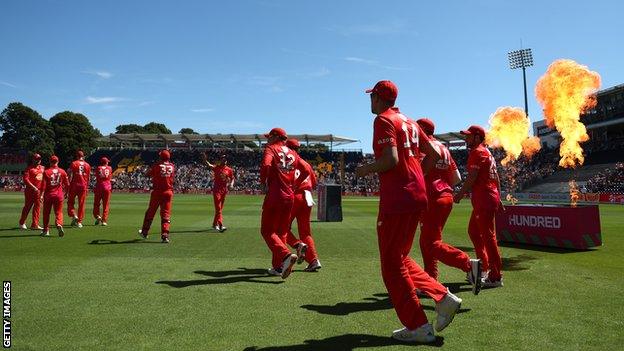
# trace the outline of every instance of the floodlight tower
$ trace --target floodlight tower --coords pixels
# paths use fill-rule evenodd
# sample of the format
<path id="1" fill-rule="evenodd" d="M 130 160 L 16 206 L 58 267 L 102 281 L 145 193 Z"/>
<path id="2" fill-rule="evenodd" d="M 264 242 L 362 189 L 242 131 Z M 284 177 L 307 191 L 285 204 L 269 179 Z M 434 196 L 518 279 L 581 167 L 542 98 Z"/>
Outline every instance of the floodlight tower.
<path id="1" fill-rule="evenodd" d="M 526 83 L 526 67 L 533 66 L 533 61 L 531 48 L 528 49 L 523 49 L 509 52 L 508 56 L 510 68 L 512 69 L 522 68 L 523 75 L 524 91 L 525 109 L 525 113 L 527 117 L 529 116 L 528 111 L 527 90 Z"/>

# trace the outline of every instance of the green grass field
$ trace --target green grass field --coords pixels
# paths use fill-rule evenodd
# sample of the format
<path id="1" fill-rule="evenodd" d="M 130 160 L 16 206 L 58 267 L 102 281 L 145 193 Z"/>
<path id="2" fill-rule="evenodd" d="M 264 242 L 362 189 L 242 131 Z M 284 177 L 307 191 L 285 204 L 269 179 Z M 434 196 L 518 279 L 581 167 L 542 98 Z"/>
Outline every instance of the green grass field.
<path id="1" fill-rule="evenodd" d="M 161 244 L 157 227 L 147 241 L 140 240 L 137 234 L 148 199 L 147 195 L 113 194 L 109 227 L 94 227 L 90 216 L 83 229 L 67 228 L 65 237 L 40 238 L 37 232 L 16 230 L 23 199 L 22 194 L 0 193 L 0 278 L 12 281 L 13 349 L 18 350 L 399 350 L 440 346 L 449 350 L 577 350 L 582 349 L 611 350 L 624 348 L 624 299 L 620 293 L 624 285 L 624 206 L 600 206 L 604 246 L 595 250 L 579 252 L 501 247 L 504 263 L 505 286 L 473 296 L 462 272 L 441 266 L 441 280 L 464 300 L 461 312 L 433 346 L 399 344 L 388 336 L 401 326 L 391 306 L 380 275 L 375 227 L 377 199 L 343 198 L 344 221 L 340 223 L 311 223 L 323 267 L 319 273 L 305 273 L 300 265 L 286 281 L 264 274 L 270 263 L 270 253 L 259 233 L 261 197 L 228 196 L 224 216 L 229 230 L 222 234 L 208 230 L 212 221 L 212 197 L 176 194 L 173 207 L 171 244 Z M 466 230 L 470 208 L 468 200 L 455 207 L 445 231 L 445 240 L 474 254 Z M 435 321 L 434 302 L 427 298 L 422 302 L 431 321 Z M 420 262 L 420 254 L 416 244 L 412 256 Z M 88 197 L 87 216 L 92 208 L 92 194 Z"/>

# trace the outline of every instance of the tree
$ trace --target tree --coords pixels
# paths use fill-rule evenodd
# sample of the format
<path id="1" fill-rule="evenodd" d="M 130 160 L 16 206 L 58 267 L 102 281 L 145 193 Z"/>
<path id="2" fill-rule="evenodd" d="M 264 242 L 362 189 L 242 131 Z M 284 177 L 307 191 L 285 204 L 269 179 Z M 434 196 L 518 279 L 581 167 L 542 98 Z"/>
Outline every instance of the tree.
<path id="1" fill-rule="evenodd" d="M 135 124 L 121 124 L 123 125 L 118 125 L 116 128 L 116 133 L 119 134 L 130 134 L 134 133 L 143 134 L 145 133 L 145 128 L 142 126 Z"/>
<path id="2" fill-rule="evenodd" d="M 37 152 L 47 157 L 53 153 L 54 149 L 54 132 L 49 122 L 42 117 L 39 113 L 29 107 L 17 102 L 7 104 L 7 106 L 0 114 L 0 130 L 3 134 L 0 138 L 0 145 L 7 147 L 21 148 L 33 152 Z"/>
<path id="3" fill-rule="evenodd" d="M 183 128 L 177 133 L 182 134 L 200 134 L 196 132 L 192 129 L 192 128 Z"/>
<path id="4" fill-rule="evenodd" d="M 144 130 L 144 133 L 149 134 L 172 134 L 171 130 L 169 129 L 163 124 L 161 123 L 151 122 L 143 126 Z"/>
<path id="5" fill-rule="evenodd" d="M 100 136 L 97 130 L 93 128 L 87 117 L 79 113 L 75 113 L 70 111 L 64 111 L 57 114 L 50 119 L 51 124 L 55 134 L 56 144 L 55 151 L 64 166 L 72 160 L 76 150 L 82 150 L 88 155 L 93 149 L 97 147 L 97 138 Z"/>

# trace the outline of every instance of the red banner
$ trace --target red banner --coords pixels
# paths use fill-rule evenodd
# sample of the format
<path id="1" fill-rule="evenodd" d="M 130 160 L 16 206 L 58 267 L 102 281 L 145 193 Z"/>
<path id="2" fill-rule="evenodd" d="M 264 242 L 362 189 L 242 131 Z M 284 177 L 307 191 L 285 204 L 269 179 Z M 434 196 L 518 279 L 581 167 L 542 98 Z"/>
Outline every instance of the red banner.
<path id="1" fill-rule="evenodd" d="M 599 210 L 598 205 L 581 205 L 576 207 L 548 205 L 518 205 L 506 207 L 506 211 L 497 213 L 496 218 L 496 228 L 498 241 L 507 242 L 574 249 L 584 249 L 602 245 L 601 236 Z"/>

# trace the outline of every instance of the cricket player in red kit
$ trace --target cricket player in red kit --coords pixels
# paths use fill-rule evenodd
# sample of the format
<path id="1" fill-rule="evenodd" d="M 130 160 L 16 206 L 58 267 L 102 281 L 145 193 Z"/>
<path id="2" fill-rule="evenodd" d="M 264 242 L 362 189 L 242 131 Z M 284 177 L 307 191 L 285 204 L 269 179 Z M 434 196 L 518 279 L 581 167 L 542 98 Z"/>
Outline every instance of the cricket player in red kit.
<path id="1" fill-rule="evenodd" d="M 64 170 L 58 167 L 59 158 L 53 154 L 50 159 L 50 167 L 44 171 L 43 178 L 43 198 L 44 202 L 43 211 L 43 230 L 41 234 L 43 236 L 49 236 L 49 218 L 52 207 L 54 208 L 55 214 L 55 222 L 58 232 L 59 237 L 64 236 L 63 221 L 63 212 L 64 190 L 68 189 L 70 185 L 67 174 Z"/>
<path id="2" fill-rule="evenodd" d="M 213 229 L 223 232 L 228 229 L 223 224 L 223 216 L 222 214 L 226 196 L 229 190 L 233 189 L 235 177 L 232 168 L 228 167 L 227 163 L 227 159 L 225 155 L 222 155 L 216 165 L 211 164 L 208 160 L 205 160 L 206 165 L 213 171 L 213 185 L 212 189 L 215 211 L 213 222 Z"/>
<path id="3" fill-rule="evenodd" d="M 109 159 L 103 156 L 100 160 L 100 165 L 95 169 L 96 183 L 94 191 L 94 200 L 93 215 L 96 220 L 95 225 L 99 225 L 106 226 L 108 220 L 110 199 L 112 191 L 112 169 L 109 165 Z M 100 214 L 100 203 L 102 206 L 102 211 Z"/>
<path id="4" fill-rule="evenodd" d="M 91 167 L 84 159 L 84 153 L 79 149 L 76 153 L 76 159 L 70 164 L 69 173 L 70 185 L 68 199 L 68 215 L 73 218 L 71 225 L 81 228 L 85 213 L 85 204 L 88 191 L 88 187 L 90 179 Z M 75 211 L 75 202 L 76 196 L 78 199 L 78 212 Z"/>
<path id="5" fill-rule="evenodd" d="M 436 303 L 437 319 L 435 329 L 440 331 L 447 327 L 460 307 L 462 301 L 441 284 L 426 273 L 409 255 L 418 224 L 427 208 L 427 198 L 423 170 L 427 173 L 440 156 L 416 123 L 405 116 L 394 105 L 398 92 L 396 85 L 390 81 L 380 81 L 371 89 L 365 92 L 370 93 L 372 113 L 377 115 L 374 122 L 373 148 L 375 161 L 356 168 L 357 177 L 363 177 L 371 173 L 379 173 L 380 193 L 379 213 L 377 221 L 377 232 L 380 255 L 382 277 L 396 312 L 404 327 L 392 333 L 393 338 L 403 341 L 429 343 L 435 341 L 433 327 L 428 321 L 416 293 L 416 288 L 431 296 Z M 419 158 L 421 152 L 426 155 L 421 165 Z"/>
<path id="6" fill-rule="evenodd" d="M 286 238 L 290 223 L 290 216 L 294 200 L 294 189 L 300 185 L 302 179 L 309 177 L 307 170 L 303 169 L 299 180 L 295 180 L 295 170 L 299 168 L 300 156 L 285 145 L 287 138 L 286 132 L 280 128 L 273 128 L 269 133 L 264 135 L 269 139 L 265 148 L 260 170 L 260 181 L 266 195 L 263 204 L 261 222 L 261 234 L 272 254 L 272 267 L 267 272 L 272 275 L 280 275 L 284 280 L 290 275 L 293 266 L 297 260 L 297 255 L 291 253 L 286 244 Z"/>
<path id="7" fill-rule="evenodd" d="M 24 172 L 23 179 L 25 187 L 24 191 L 25 201 L 19 222 L 20 229 L 28 229 L 25 223 L 32 207 L 32 219 L 30 229 L 35 230 L 42 230 L 43 228 L 39 226 L 39 220 L 41 201 L 42 200 L 43 176 L 44 168 L 41 164 L 41 157 L 39 154 L 35 153 L 32 158 L 32 162 L 26 169 Z"/>
<path id="8" fill-rule="evenodd" d="M 424 176 L 427 189 L 428 207 L 422 220 L 420 238 L 419 242 L 424 263 L 424 269 L 433 279 L 438 279 L 437 260 L 468 273 L 469 279 L 473 286 L 473 293 L 477 296 L 481 287 L 481 261 L 477 259 L 472 259 L 464 252 L 442 241 L 442 231 L 452 209 L 453 201 L 453 187 L 461 181 L 461 177 L 456 165 L 447 147 L 433 137 L 435 126 L 431 120 L 425 118 L 417 120 L 417 123 L 429 139 L 432 145 L 440 153 L 440 158 L 432 169 Z"/>
<path id="9" fill-rule="evenodd" d="M 321 266 L 311 233 L 310 220 L 312 208 L 314 204 L 311 191 L 316 187 L 317 183 L 316 175 L 311 165 L 304 160 L 300 158 L 299 167 L 295 171 L 295 179 L 299 179 L 301 175 L 301 169 L 305 168 L 310 175 L 301 181 L 299 187 L 295 190 L 294 201 L 290 217 L 290 225 L 287 234 L 287 241 L 288 245 L 296 249 L 298 258 L 297 263 L 301 263 L 305 260 L 309 265 L 303 271 L 310 272 L 314 272 L 319 270 Z M 300 144 L 297 139 L 291 138 L 286 141 L 286 146 L 298 154 Z M 299 240 L 295 237 L 291 229 L 292 223 L 296 218 Z"/>
<path id="10" fill-rule="evenodd" d="M 477 257 L 481 259 L 484 271 L 489 271 L 481 284 L 485 288 L 499 287 L 503 286 L 501 269 L 502 263 L 495 232 L 495 214 L 497 210 L 504 210 L 500 195 L 500 182 L 497 171 L 495 159 L 483 143 L 485 139 L 485 132 L 482 127 L 473 125 L 460 133 L 466 136 L 466 144 L 470 150 L 467 163 L 468 176 L 460 191 L 454 195 L 454 202 L 459 203 L 466 193 L 471 192 L 471 200 L 473 209 L 469 224 L 468 231 L 470 238 L 474 245 Z"/>
<path id="11" fill-rule="evenodd" d="M 153 219 L 158 208 L 160 207 L 161 227 L 161 239 L 163 243 L 170 243 L 169 235 L 171 211 L 173 196 L 173 187 L 175 172 L 175 167 L 170 161 L 170 152 L 167 150 L 162 150 L 159 154 L 160 160 L 149 169 L 146 175 L 152 178 L 153 189 L 151 193 L 149 205 L 146 211 L 142 227 L 139 233 L 143 238 L 147 238 Z"/>

